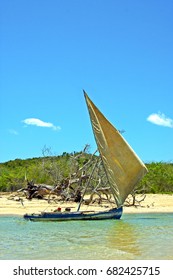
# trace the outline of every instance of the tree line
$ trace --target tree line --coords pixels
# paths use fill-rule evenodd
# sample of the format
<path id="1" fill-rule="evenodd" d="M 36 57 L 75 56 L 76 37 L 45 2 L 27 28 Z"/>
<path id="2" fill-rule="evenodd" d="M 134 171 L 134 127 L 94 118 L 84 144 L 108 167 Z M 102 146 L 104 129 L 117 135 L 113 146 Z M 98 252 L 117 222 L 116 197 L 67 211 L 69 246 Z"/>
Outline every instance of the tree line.
<path id="1" fill-rule="evenodd" d="M 46 184 L 54 186 L 60 184 L 64 181 L 62 180 L 72 179 L 73 174 L 77 174 L 81 172 L 85 171 L 86 167 L 88 172 L 91 172 L 95 163 L 98 159 L 98 155 L 88 153 L 87 149 L 83 149 L 85 151 L 69 153 L 64 152 L 62 155 L 58 156 L 47 155 L 50 151 L 45 148 L 43 152 L 43 156 L 38 158 L 24 159 L 26 160 L 18 159 L 12 160 L 4 163 L 0 163 L 0 192 L 9 192 L 18 190 L 25 187 L 27 181 L 31 181 L 38 184 Z M 135 193 L 173 193 L 173 163 L 169 162 L 153 162 L 149 163 L 145 163 L 149 171 L 135 188 Z M 100 167 L 98 172 L 102 173 L 105 171 Z M 98 183 L 96 178 L 96 180 L 95 185 L 99 184 Z M 103 174 L 101 177 L 103 178 Z M 106 185 L 106 181 L 104 184 Z"/>

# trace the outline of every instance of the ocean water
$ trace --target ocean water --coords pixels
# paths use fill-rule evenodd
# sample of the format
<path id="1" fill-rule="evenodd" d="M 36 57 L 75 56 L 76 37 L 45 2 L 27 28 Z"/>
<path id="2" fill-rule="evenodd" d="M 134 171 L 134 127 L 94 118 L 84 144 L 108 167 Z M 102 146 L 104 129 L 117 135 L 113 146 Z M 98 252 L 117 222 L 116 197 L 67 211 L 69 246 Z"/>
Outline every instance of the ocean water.
<path id="1" fill-rule="evenodd" d="M 25 221 L 22 217 L 12 216 L 0 216 L 0 259 L 3 260 L 66 260 L 92 260 L 96 259 L 103 260 L 157 260 L 173 260 L 173 213 L 164 213 L 158 214 L 124 214 L 120 220 L 88 221 L 52 222 L 35 222 Z"/>

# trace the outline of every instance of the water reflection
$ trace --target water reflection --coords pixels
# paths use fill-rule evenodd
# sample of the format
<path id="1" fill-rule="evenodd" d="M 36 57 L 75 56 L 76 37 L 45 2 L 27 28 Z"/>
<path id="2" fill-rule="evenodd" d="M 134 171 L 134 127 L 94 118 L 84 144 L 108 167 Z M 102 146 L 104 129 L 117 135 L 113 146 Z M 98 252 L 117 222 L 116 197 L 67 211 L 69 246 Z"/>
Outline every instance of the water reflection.
<path id="1" fill-rule="evenodd" d="M 138 215 L 128 216 L 125 220 L 121 220 L 116 223 L 112 223 L 109 229 L 109 233 L 107 237 L 108 246 L 115 249 L 120 251 L 126 253 L 127 259 L 166 259 L 173 259 L 173 233 L 172 235 L 173 227 L 173 221 L 171 216 L 162 214 L 160 215 L 155 214 L 153 215 Z M 124 259 L 123 254 L 122 257 Z"/>
<path id="2" fill-rule="evenodd" d="M 114 223 L 110 226 L 107 238 L 108 246 L 111 248 L 113 248 L 120 251 L 121 253 L 125 253 L 132 257 L 139 256 L 141 255 L 141 248 L 139 242 L 139 233 L 136 226 L 127 222 L 128 221 L 126 221 L 121 220 L 115 223 Z"/>

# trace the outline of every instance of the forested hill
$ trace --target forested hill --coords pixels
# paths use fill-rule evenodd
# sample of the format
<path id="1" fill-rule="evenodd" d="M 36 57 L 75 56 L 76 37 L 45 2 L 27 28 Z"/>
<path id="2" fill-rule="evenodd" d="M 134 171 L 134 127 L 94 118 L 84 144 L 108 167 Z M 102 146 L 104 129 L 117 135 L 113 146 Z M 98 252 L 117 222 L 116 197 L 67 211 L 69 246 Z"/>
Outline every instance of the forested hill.
<path id="1" fill-rule="evenodd" d="M 56 185 L 59 182 L 66 178 L 68 178 L 74 173 L 91 160 L 92 155 L 85 153 L 75 153 L 64 153 L 60 156 L 51 156 L 35 158 L 28 159 L 24 160 L 18 159 L 10 161 L 4 163 L 0 163 L 0 191 L 14 191 L 26 186 L 26 180 L 31 181 L 35 183 L 42 184 Z M 146 193 L 173 193 L 173 163 L 157 162 L 152 162 L 147 164 L 146 164 L 149 171 L 148 173 L 138 185 L 139 190 L 144 188 Z"/>

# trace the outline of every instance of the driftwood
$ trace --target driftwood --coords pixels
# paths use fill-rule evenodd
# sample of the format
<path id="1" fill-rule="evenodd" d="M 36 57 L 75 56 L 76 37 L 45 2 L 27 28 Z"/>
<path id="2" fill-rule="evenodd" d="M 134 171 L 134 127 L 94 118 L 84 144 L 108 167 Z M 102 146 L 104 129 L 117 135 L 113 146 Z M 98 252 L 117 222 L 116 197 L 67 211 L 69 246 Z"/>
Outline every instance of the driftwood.
<path id="1" fill-rule="evenodd" d="M 26 198 L 30 200 L 34 198 L 41 199 L 47 199 L 49 203 L 53 202 L 66 201 L 71 201 L 83 203 L 87 204 L 91 204 L 96 202 L 100 204 L 103 202 L 113 203 L 113 201 L 107 176 L 105 174 L 101 158 L 95 155 L 97 151 L 94 152 L 88 159 L 84 161 L 83 166 L 79 165 L 79 159 L 83 156 L 88 146 L 87 144 L 82 153 L 71 155 L 71 173 L 68 178 L 60 178 L 57 183 L 53 186 L 44 184 L 34 184 L 33 181 L 27 181 L 27 187 L 17 191 L 23 191 Z M 133 206 L 140 205 L 141 201 L 145 200 L 145 195 L 142 196 L 140 200 L 136 198 L 136 191 L 133 191 L 130 198 L 128 198 L 125 203 L 126 206 Z M 84 198 L 86 193 L 90 198 Z"/>
<path id="2" fill-rule="evenodd" d="M 136 193 L 131 193 L 127 198 L 124 205 L 127 207 L 133 206 L 137 207 L 141 207 L 141 202 L 145 200 L 146 196 L 146 194 L 142 194 L 140 195 L 140 199 L 138 198 L 137 200 Z"/>
<path id="3" fill-rule="evenodd" d="M 64 181 L 63 181 L 61 186 L 53 186 L 42 184 L 35 184 L 32 182 L 27 181 L 27 187 L 21 189 L 17 191 L 19 192 L 23 192 L 26 198 L 30 200 L 34 198 L 41 199 L 48 195 L 48 202 L 50 202 L 50 198 L 52 194 L 53 195 L 57 197 L 60 197 L 60 200 L 66 201 L 68 200 L 72 200 L 78 202 L 80 201 L 81 194 L 79 189 L 74 190 L 71 186 L 71 184 L 73 184 L 76 182 L 70 182 L 70 180 L 69 179 L 68 184 L 64 184 Z M 68 190 L 71 189 L 73 194 L 69 195 L 69 191 L 65 190 L 68 188 Z M 79 182 L 79 180 L 75 181 L 78 182 Z"/>

